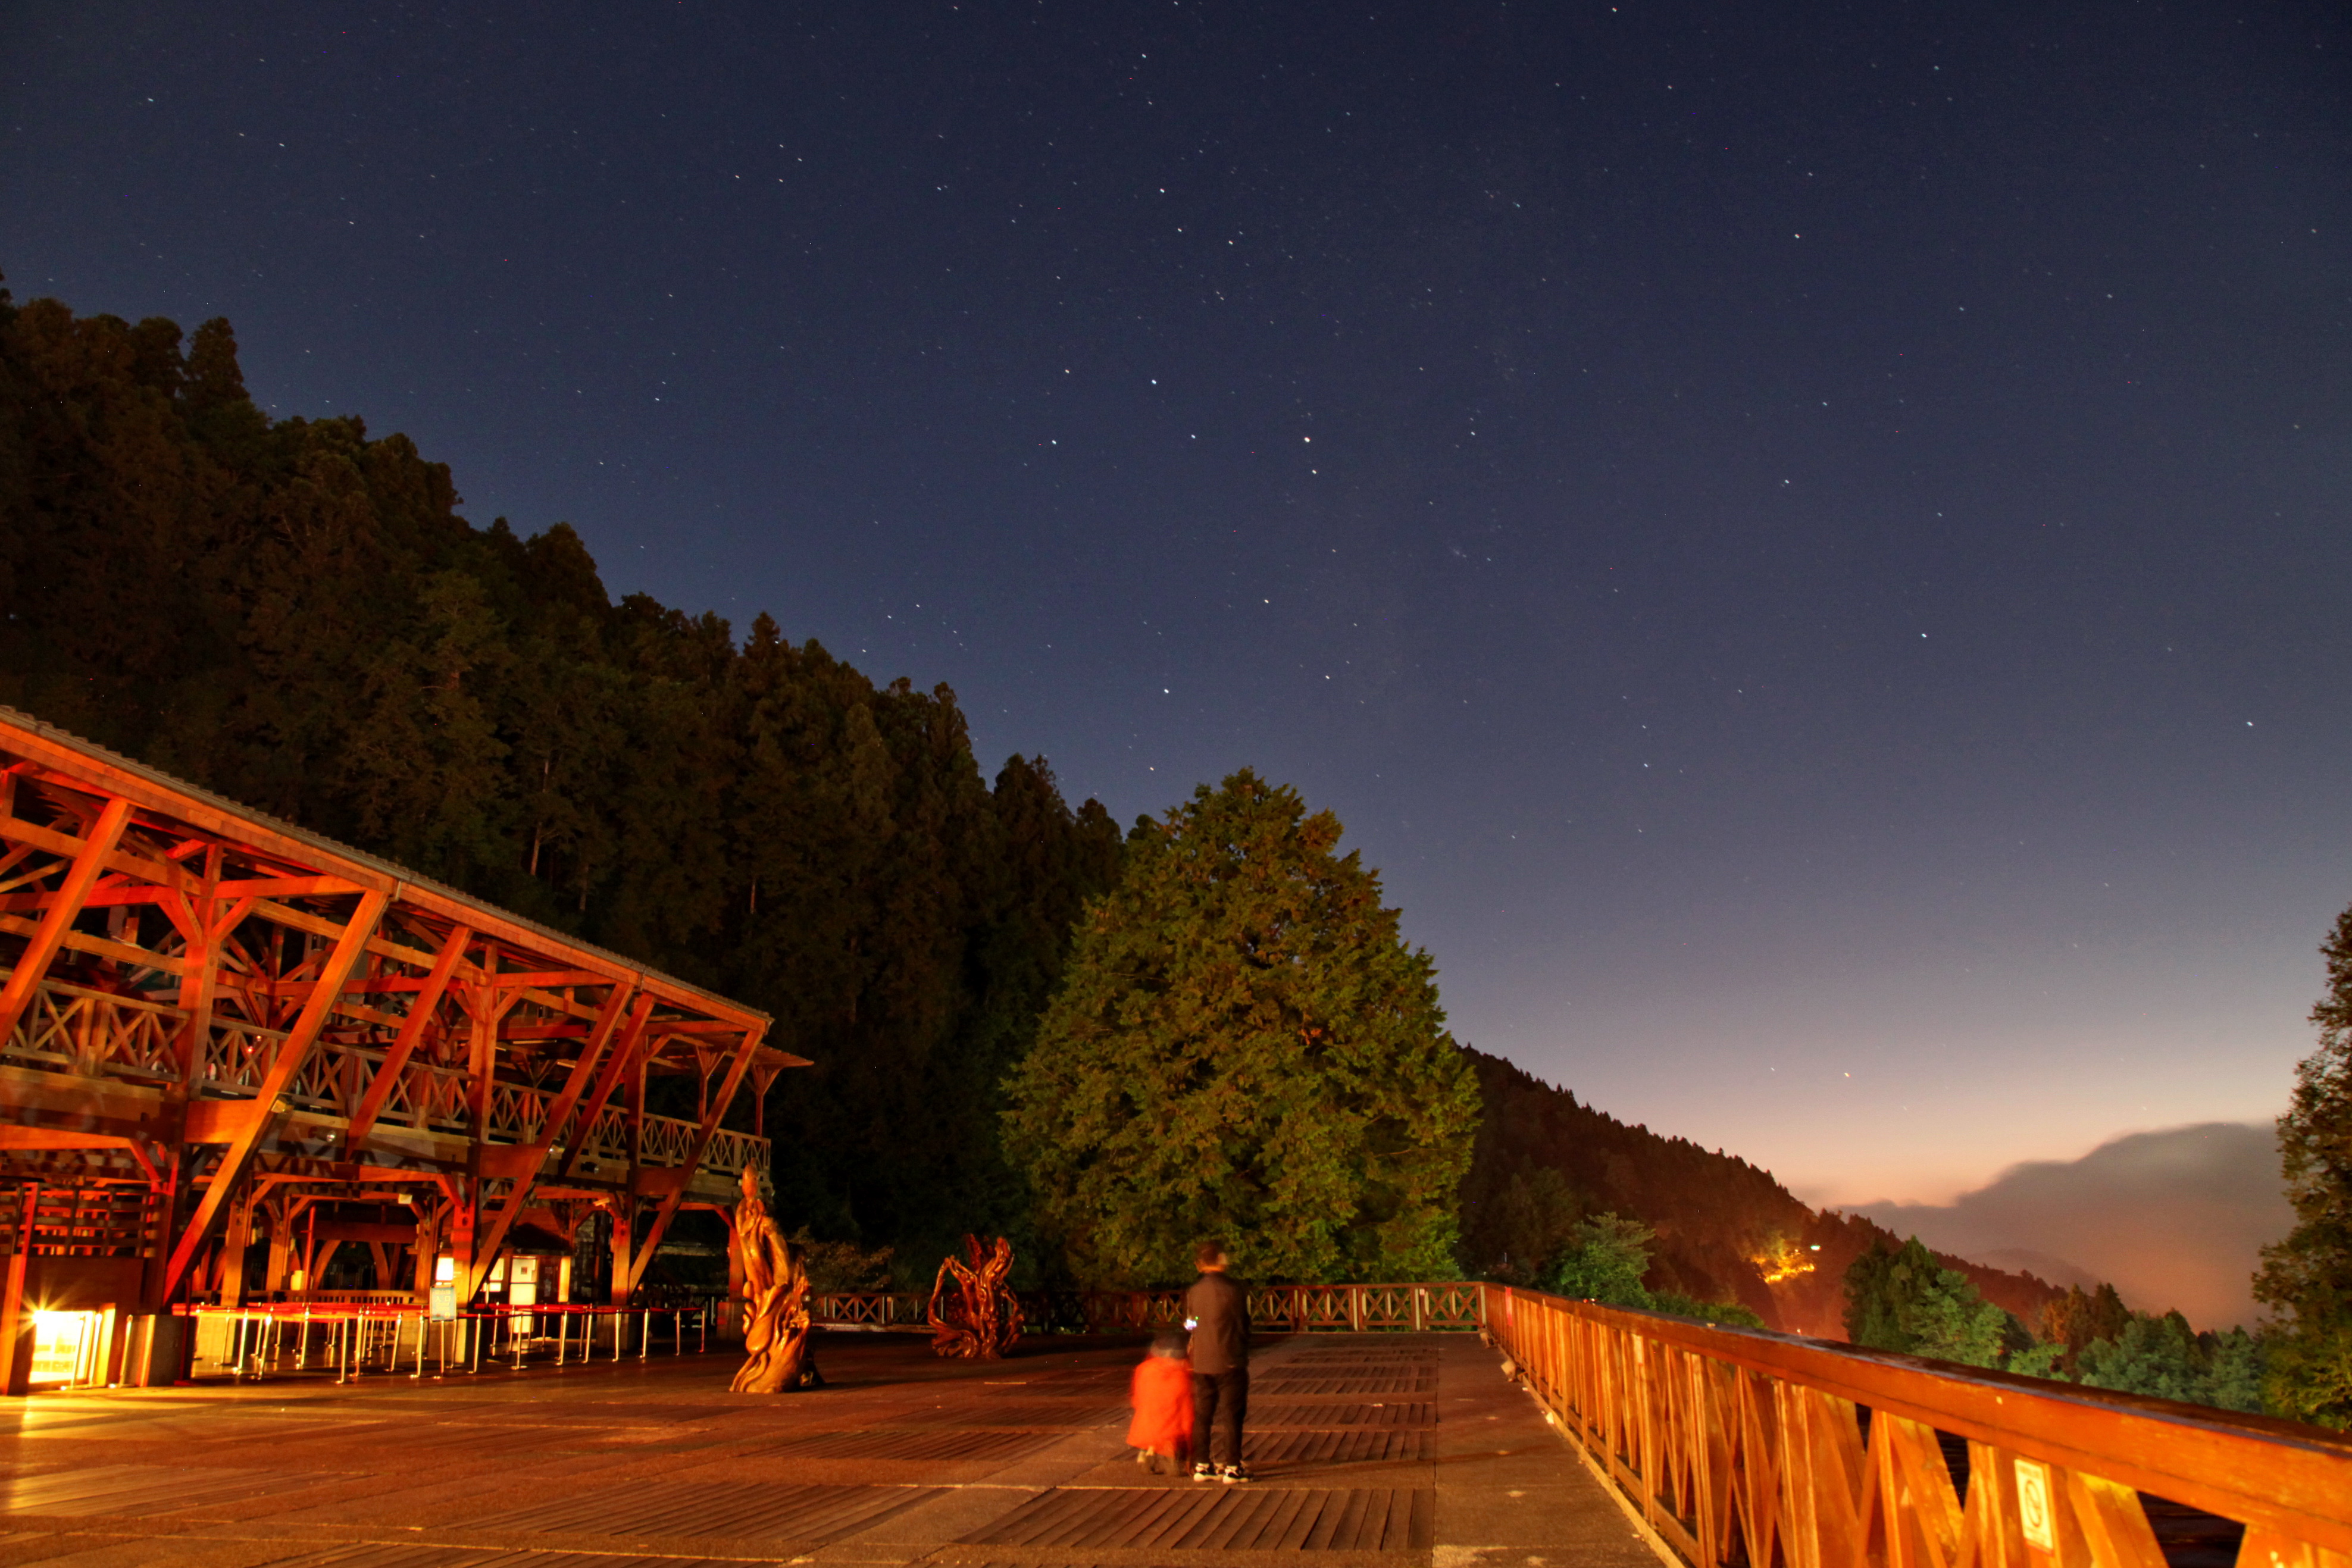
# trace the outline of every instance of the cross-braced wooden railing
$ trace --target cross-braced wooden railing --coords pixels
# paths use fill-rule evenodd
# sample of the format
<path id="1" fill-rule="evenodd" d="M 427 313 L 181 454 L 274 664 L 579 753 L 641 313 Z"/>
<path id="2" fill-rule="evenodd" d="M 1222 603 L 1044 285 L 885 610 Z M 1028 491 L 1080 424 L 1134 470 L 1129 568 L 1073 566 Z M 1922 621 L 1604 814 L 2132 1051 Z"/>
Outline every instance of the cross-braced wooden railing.
<path id="1" fill-rule="evenodd" d="M 1481 1324 L 1481 1285 L 1465 1282 L 1255 1286 L 1246 1292 L 1254 1327 L 1269 1332 L 1474 1330 Z M 1184 1315 L 1182 1290 L 1122 1291 L 1022 1292 L 1021 1299 L 1027 1322 L 1039 1329 L 1056 1327 L 1099 1332 L 1171 1329 L 1181 1326 Z M 844 1326 L 908 1326 L 925 1322 L 921 1294 L 879 1291 L 813 1293 L 809 1305 L 815 1322 Z"/>
<path id="2" fill-rule="evenodd" d="M 2165 1568 L 2140 1491 L 2245 1523 L 2238 1568 L 2352 1568 L 2352 1443 L 2306 1427 L 1606 1308 L 1501 1286 L 1486 1287 L 1486 1324 L 1538 1396 L 1673 1551 L 1698 1568 Z M 1967 1440 L 1969 1478 L 1963 1503 L 1937 1442 L 1938 1430 Z"/>
<path id="3" fill-rule="evenodd" d="M 0 1065 L 141 1084 L 169 1083 L 180 1074 L 173 1043 L 189 1020 L 185 1011 L 154 1001 L 46 980 L 34 988 L 23 1019 L 0 1043 Z M 469 1069 L 412 1059 L 393 1071 L 373 1124 L 465 1135 L 473 1126 Z M 321 1037 L 286 1087 L 289 1108 L 346 1123 L 382 1070 L 388 1052 L 381 1047 Z M 267 1076 L 287 1032 L 215 1017 L 199 1061 L 196 1088 L 233 1099 L 249 1096 Z M 500 1082 L 492 1086 L 484 1129 L 487 1142 L 526 1145 L 541 1137 L 558 1092 L 551 1088 Z M 645 1114 L 636 1164 L 651 1167 L 677 1166 L 691 1156 L 699 1127 L 693 1121 Z M 766 1170 L 770 1149 L 765 1138 L 722 1127 L 712 1131 L 698 1165 L 701 1171 L 730 1178 L 746 1167 Z M 583 1154 L 595 1165 L 625 1167 L 631 1163 L 630 1116 L 623 1106 L 609 1103 L 601 1110 L 583 1141 Z M 556 1145 L 562 1150 L 582 1135 L 575 1113 Z M 0 981 L 14 971 L 0 966 Z"/>

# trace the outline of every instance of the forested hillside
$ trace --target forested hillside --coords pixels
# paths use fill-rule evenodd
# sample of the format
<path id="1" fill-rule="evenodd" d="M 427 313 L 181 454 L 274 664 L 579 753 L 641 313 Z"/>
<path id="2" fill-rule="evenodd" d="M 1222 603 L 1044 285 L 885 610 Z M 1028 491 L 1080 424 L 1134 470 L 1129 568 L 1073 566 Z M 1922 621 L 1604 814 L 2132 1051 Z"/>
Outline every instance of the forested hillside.
<path id="1" fill-rule="evenodd" d="M 582 540 L 562 523 L 532 537 L 463 519 L 449 473 L 398 435 L 372 440 L 358 419 L 270 421 L 246 395 L 228 325 L 76 317 L 54 300 L 14 308 L 0 298 L 0 702 L 776 1014 L 774 1042 L 815 1061 L 770 1091 L 780 1213 L 826 1238 L 893 1245 L 918 1278 L 966 1228 L 1032 1237 L 1028 1187 L 1000 1153 L 1001 1084 L 1033 1040 L 1082 904 L 1117 880 L 1122 836 L 1096 801 L 1070 810 L 1043 758 L 1013 758 L 984 780 L 950 690 L 883 686 L 761 615 L 742 640 L 717 616 L 690 617 L 639 593 L 612 601 Z M 1532 1280 L 1580 1217 L 1612 1211 L 1654 1227 L 1657 1289 L 1749 1306 L 1775 1327 L 1839 1333 L 1845 1267 L 1885 1232 L 1864 1221 L 1812 1212 L 1754 1166 L 1620 1123 L 1500 1060 L 1474 1051 L 1486 1113 L 1462 1198 L 1463 1262 L 1471 1272 Z M 2029 1322 L 2053 1291 L 2038 1281 L 1946 1260 Z"/>
<path id="2" fill-rule="evenodd" d="M 1745 1305 L 1773 1328 L 1826 1337 L 1844 1338 L 1843 1284 L 1848 1267 L 1876 1240 L 1894 1249 L 1903 1239 L 1865 1219 L 1815 1211 L 1791 1196 L 1769 1173 L 1739 1158 L 1620 1122 L 1501 1059 L 1474 1051 L 1486 1113 L 1463 1194 L 1464 1262 L 1474 1272 L 1531 1281 L 1585 1216 L 1610 1212 L 1640 1219 L 1656 1231 L 1648 1284 L 1658 1291 Z M 1990 1301 L 2030 1324 L 2060 1291 L 2032 1276 L 2011 1273 L 1939 1254 L 1943 1266 L 1960 1271 Z"/>
<path id="3" fill-rule="evenodd" d="M 54 300 L 12 308 L 0 297 L 0 701 L 253 804 L 775 1013 L 774 1042 L 816 1061 L 771 1091 L 781 1212 L 834 1236 L 901 1244 L 914 1263 L 964 1228 L 1020 1229 L 1026 1196 L 996 1151 L 997 1083 L 1028 1044 L 1081 903 L 1114 879 L 1121 839 L 1100 806 L 1066 807 L 1043 758 L 1011 758 L 990 785 L 975 764 L 951 691 L 885 687 L 761 616 L 742 641 L 717 616 L 690 617 L 639 594 L 612 602 L 581 539 L 562 524 L 530 538 L 462 519 L 449 473 L 398 435 L 372 440 L 358 419 L 270 421 L 245 394 L 229 326 L 76 318 Z"/>

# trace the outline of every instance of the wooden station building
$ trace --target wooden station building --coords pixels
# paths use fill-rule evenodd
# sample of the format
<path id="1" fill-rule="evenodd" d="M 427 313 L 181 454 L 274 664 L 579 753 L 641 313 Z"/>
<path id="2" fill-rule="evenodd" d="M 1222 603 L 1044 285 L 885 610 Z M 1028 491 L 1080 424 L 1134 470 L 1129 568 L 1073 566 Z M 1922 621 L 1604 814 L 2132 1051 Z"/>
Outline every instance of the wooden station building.
<path id="1" fill-rule="evenodd" d="M 37 1318 L 87 1312 L 105 1352 L 104 1382 L 163 1383 L 184 1374 L 191 1346 L 185 1302 L 230 1304 L 313 1286 L 336 1245 L 369 1247 L 381 1285 L 426 1294 L 437 1269 L 472 1301 L 509 1244 L 526 1234 L 569 1243 L 595 1214 L 610 1239 L 609 1297 L 625 1303 L 680 1208 L 731 1205 L 742 1171 L 768 1166 L 758 1106 L 777 1071 L 807 1062 L 761 1044 L 769 1017 L 205 791 L 11 710 L 0 708 L 0 1241 L 7 1271 L 0 1310 L 0 1389 L 26 1390 Z M 649 1114 L 648 1084 L 657 1103 L 695 1116 Z"/>

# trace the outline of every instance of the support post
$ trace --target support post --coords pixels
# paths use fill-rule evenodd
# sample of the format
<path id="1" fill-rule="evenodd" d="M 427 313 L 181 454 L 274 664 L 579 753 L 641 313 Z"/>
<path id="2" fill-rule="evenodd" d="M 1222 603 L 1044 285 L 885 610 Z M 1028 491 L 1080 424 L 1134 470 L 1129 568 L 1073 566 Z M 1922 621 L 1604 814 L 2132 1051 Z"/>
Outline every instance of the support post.
<path id="1" fill-rule="evenodd" d="M 35 1235 L 40 1184 L 33 1180 L 19 1186 L 20 1210 L 6 1269 L 5 1288 L 0 1288 L 0 1394 L 14 1396 L 28 1394 L 33 1345 L 34 1312 L 25 1299 L 29 1260 Z"/>
<path id="2" fill-rule="evenodd" d="M 610 1211 L 612 1218 L 610 1239 L 611 1263 L 610 1301 L 614 1307 L 626 1307 L 634 1286 L 630 1270 L 635 1200 L 633 1194 L 624 1194 Z"/>
<path id="3" fill-rule="evenodd" d="M 224 1267 L 220 1305 L 236 1309 L 245 1304 L 245 1281 L 247 1253 L 251 1245 L 256 1195 L 249 1190 L 233 1195 L 224 1240 Z"/>
<path id="4" fill-rule="evenodd" d="M 265 1291 L 274 1295 L 289 1290 L 289 1277 L 293 1257 L 289 1203 L 281 1198 L 265 1206 L 264 1210 L 268 1225 L 268 1247 L 264 1285 Z"/>

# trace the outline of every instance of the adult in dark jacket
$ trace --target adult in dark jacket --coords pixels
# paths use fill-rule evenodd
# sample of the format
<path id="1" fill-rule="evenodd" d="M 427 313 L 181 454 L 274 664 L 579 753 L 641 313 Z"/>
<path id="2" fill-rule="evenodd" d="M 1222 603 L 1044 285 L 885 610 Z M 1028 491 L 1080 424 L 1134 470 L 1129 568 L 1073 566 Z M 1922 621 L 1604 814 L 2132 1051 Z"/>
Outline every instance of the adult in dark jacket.
<path id="1" fill-rule="evenodd" d="M 1211 1242 L 1201 1245 L 1195 1257 L 1202 1272 L 1185 1296 L 1193 1393 L 1192 1477 L 1197 1482 L 1217 1478 L 1229 1484 L 1252 1479 L 1243 1463 L 1243 1428 L 1247 1408 L 1249 1318 L 1245 1289 L 1227 1275 L 1227 1260 L 1221 1245 Z M 1212 1452 L 1213 1425 L 1217 1448 Z"/>

